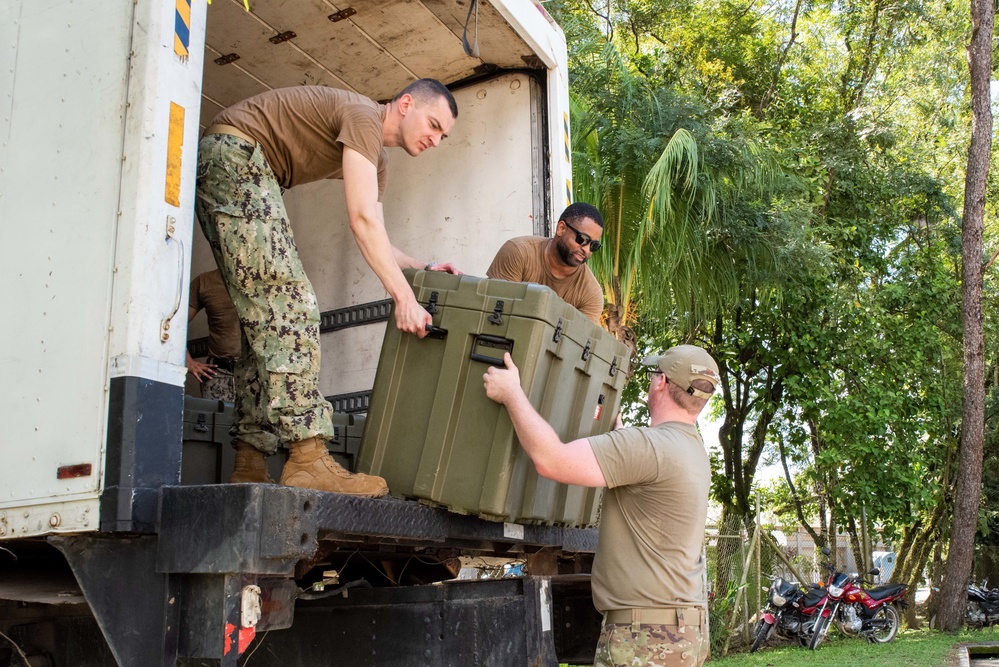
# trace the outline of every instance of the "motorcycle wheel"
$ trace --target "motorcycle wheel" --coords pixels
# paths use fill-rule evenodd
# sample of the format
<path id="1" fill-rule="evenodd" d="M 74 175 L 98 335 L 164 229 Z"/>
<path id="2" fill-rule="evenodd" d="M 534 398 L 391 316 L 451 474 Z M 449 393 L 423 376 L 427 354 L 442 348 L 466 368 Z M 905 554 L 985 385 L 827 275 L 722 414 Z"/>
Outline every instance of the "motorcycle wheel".
<path id="1" fill-rule="evenodd" d="M 819 616 L 814 625 L 812 634 L 809 640 L 808 646 L 810 650 L 817 650 L 817 649 L 823 640 L 823 629 L 830 623 L 830 619 Z"/>
<path id="2" fill-rule="evenodd" d="M 966 609 L 966 624 L 969 628 L 980 629 L 988 625 L 988 618 L 986 615 L 986 622 L 982 623 L 979 619 L 979 606 L 976 602 L 968 601 Z"/>
<path id="3" fill-rule="evenodd" d="M 762 619 L 761 618 L 758 622 L 754 632 L 754 639 L 749 653 L 754 653 L 758 651 L 760 647 L 769 635 L 772 626 Z"/>
<path id="4" fill-rule="evenodd" d="M 892 641 L 896 637 L 900 623 L 900 617 L 896 608 L 893 605 L 887 604 L 881 607 L 873 616 L 871 620 L 872 631 L 869 636 L 870 640 L 875 643 L 887 643 Z"/>

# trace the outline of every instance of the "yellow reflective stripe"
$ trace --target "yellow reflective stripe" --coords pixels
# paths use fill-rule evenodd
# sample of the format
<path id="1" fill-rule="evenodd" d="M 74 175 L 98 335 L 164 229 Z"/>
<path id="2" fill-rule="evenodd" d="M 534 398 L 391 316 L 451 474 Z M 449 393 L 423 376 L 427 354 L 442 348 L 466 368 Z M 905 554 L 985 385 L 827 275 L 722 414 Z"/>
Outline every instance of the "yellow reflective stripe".
<path id="1" fill-rule="evenodd" d="M 167 145 L 167 158 L 165 184 L 165 201 L 176 207 L 180 206 L 181 165 L 184 130 L 185 108 L 171 101 L 170 106 L 169 127 Z"/>

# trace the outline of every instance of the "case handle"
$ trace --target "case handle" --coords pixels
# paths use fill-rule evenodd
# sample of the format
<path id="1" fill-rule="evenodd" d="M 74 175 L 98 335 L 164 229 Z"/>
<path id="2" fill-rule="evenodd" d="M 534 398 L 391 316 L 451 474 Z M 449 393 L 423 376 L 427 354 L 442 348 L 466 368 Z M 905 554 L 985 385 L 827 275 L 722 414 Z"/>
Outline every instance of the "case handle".
<path id="1" fill-rule="evenodd" d="M 469 358 L 473 360 L 500 367 L 504 367 L 504 362 L 502 352 L 512 352 L 514 345 L 513 341 L 505 338 L 494 336 L 480 334 L 474 336 L 473 346 Z M 499 357 L 479 352 L 480 348 L 485 348 L 491 350 L 500 350 L 501 352 Z"/>
<path id="2" fill-rule="evenodd" d="M 427 335 L 425 338 L 439 339 L 441 340 L 446 339 L 448 334 L 448 330 L 428 324 L 429 325 L 425 325 L 425 330 L 427 331 Z"/>

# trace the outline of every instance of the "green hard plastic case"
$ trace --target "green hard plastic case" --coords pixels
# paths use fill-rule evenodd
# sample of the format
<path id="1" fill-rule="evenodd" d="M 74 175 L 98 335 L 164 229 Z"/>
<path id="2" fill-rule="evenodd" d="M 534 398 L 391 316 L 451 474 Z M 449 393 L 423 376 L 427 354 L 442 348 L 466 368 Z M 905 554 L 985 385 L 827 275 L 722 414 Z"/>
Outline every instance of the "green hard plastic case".
<path id="1" fill-rule="evenodd" d="M 532 404 L 565 442 L 612 429 L 629 363 L 628 348 L 544 286 L 422 271 L 406 271 L 418 300 L 432 313 L 434 330 L 424 339 L 402 333 L 390 323 L 386 331 L 359 454 L 358 471 L 384 476 L 392 494 L 499 521 L 585 527 L 597 523 L 602 490 L 559 484 L 539 476 L 518 442 L 506 409 L 485 396 L 482 376 L 491 364 L 502 365 L 503 353 L 509 351 L 521 374 L 522 385 Z"/>

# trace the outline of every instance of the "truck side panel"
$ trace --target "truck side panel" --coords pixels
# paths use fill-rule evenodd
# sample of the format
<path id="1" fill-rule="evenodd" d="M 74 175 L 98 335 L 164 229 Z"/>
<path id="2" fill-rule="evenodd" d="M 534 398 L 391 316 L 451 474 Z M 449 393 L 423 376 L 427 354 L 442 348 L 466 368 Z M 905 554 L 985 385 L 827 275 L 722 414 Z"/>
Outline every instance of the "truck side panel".
<path id="1" fill-rule="evenodd" d="M 7 454 L 31 452 L 18 459 L 17 475 L 4 475 L 0 507 L 28 507 L 1 515 L 0 537 L 96 529 L 98 496 L 105 485 L 128 489 L 165 479 L 161 452 L 179 451 L 179 429 L 159 427 L 182 415 L 185 335 L 186 288 L 203 46 L 195 22 L 204 20 L 204 4 L 113 1 L 98 3 L 14 0 L 0 8 L 6 41 L 0 66 L 10 80 L 0 167 L 0 201 L 9 252 L 3 271 L 13 297 L 9 323 L 0 335 L 4 366 L 17 381 L 3 383 L 0 404 L 5 408 Z M 122 452 L 121 436 L 143 439 L 143 461 Z M 105 451 L 110 429 L 116 455 Z M 150 471 L 156 480 L 142 481 Z"/>
<path id="2" fill-rule="evenodd" d="M 8 77 L 0 161 L 0 215 L 5 233 L 5 282 L 13 299 L 0 335 L 3 368 L 18 382 L 0 382 L 0 404 L 17 411 L 4 419 L 7 456 L 16 451 L 31 451 L 32 457 L 16 476 L 5 476 L 0 508 L 13 504 L 34 505 L 33 509 L 4 517 L 5 536 L 44 531 L 57 516 L 62 528 L 95 527 L 94 493 L 99 489 L 106 418 L 107 339 L 112 288 L 128 66 L 121 54 L 128 53 L 133 9 L 130 0 L 116 0 L 94 6 L 57 1 L 13 0 L 0 6 L 0 25 L 6 38 L 0 56 L 1 76 Z M 62 466 L 81 466 L 78 476 L 57 479 Z"/>

